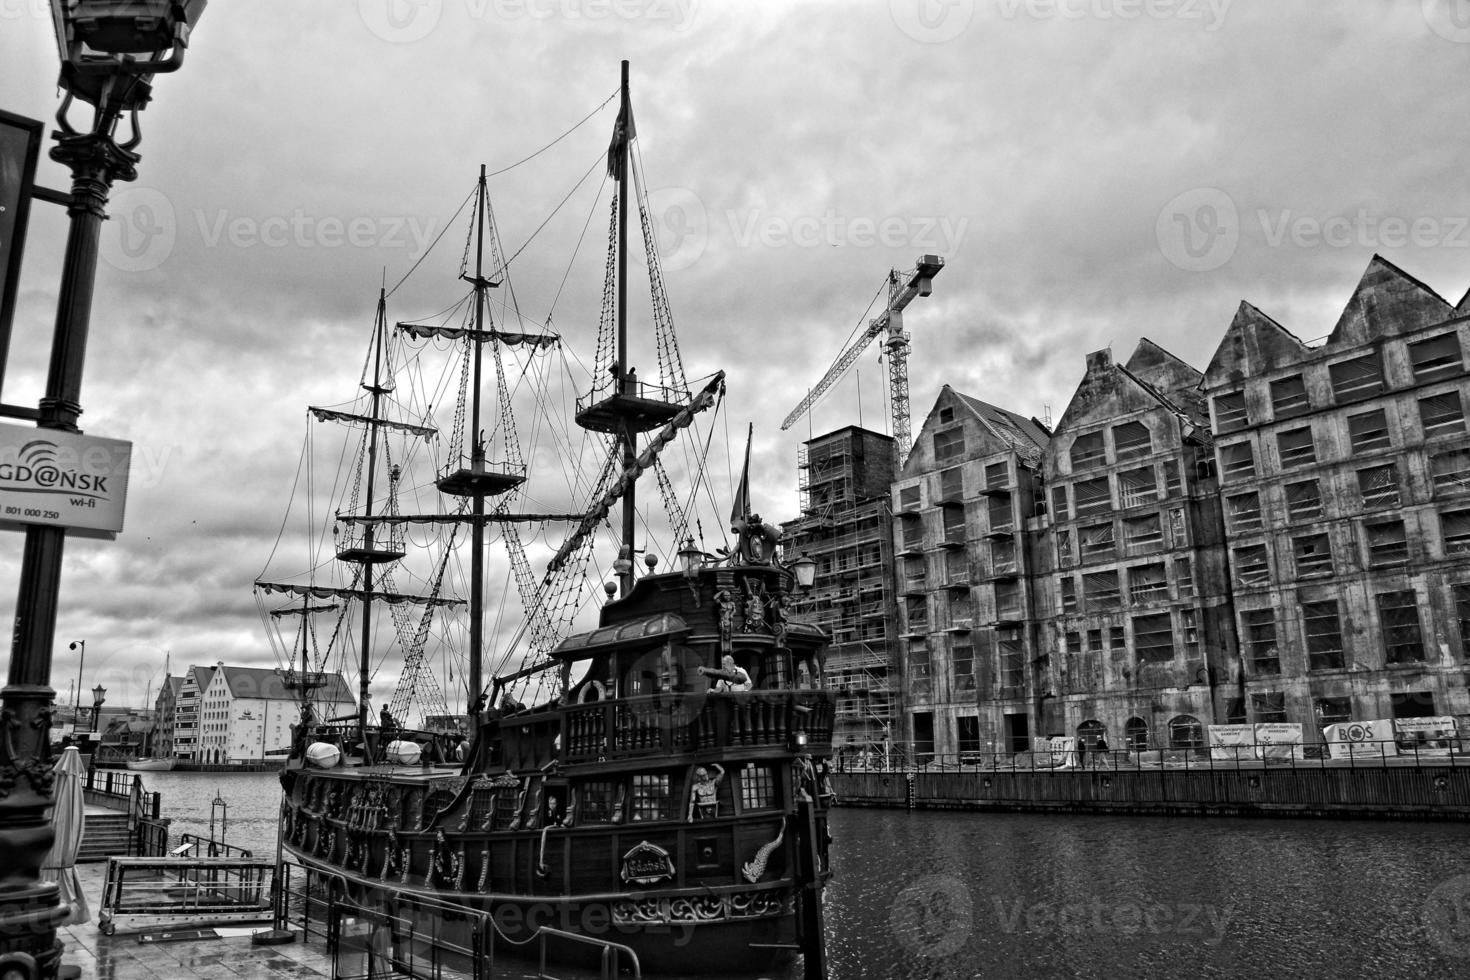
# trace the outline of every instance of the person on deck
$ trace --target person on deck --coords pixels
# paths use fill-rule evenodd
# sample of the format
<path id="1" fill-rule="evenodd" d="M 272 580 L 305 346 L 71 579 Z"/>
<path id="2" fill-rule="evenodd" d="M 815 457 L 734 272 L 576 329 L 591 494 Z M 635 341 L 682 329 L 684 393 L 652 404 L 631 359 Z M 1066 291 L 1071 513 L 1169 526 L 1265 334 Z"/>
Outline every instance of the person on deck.
<path id="1" fill-rule="evenodd" d="M 747 671 L 736 663 L 733 656 L 728 654 L 723 657 L 719 678 L 712 688 L 718 693 L 739 692 L 747 692 L 753 689 L 753 683 Z"/>

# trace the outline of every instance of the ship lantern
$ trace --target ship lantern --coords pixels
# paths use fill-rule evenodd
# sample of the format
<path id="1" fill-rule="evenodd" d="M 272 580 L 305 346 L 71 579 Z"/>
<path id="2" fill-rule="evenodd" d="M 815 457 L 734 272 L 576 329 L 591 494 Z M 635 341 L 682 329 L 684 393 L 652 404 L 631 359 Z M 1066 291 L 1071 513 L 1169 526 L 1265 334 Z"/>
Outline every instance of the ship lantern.
<path id="1" fill-rule="evenodd" d="M 680 549 L 677 553 L 685 577 L 694 578 L 703 564 L 703 552 L 694 545 L 692 536 L 687 539 L 685 547 Z"/>
<path id="2" fill-rule="evenodd" d="M 798 588 L 808 590 L 813 586 L 816 568 L 816 561 L 808 555 L 802 554 L 791 563 L 790 567 L 795 577 Z"/>
<path id="3" fill-rule="evenodd" d="M 172 72 L 181 67 L 190 35 L 209 0 L 51 0 L 52 17 L 62 66 L 61 86 L 74 96 L 101 109 L 104 102 L 115 111 L 132 111 L 145 107 L 151 95 L 151 79 L 154 74 Z"/>

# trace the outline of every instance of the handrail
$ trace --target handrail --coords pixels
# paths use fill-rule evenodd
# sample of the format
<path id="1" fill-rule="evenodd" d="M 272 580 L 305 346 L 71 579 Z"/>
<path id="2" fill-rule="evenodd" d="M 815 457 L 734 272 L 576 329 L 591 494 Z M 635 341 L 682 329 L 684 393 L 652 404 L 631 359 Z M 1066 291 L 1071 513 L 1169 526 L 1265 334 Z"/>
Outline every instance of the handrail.
<path id="1" fill-rule="evenodd" d="M 592 946 L 601 951 L 600 974 L 601 980 L 613 980 L 621 975 L 618 954 L 626 954 L 634 980 L 641 980 L 641 964 L 635 951 L 626 945 L 566 931 L 543 925 L 538 927 L 536 935 L 539 940 L 539 962 L 538 977 L 542 980 L 555 980 L 546 970 L 546 940 L 548 936 Z"/>

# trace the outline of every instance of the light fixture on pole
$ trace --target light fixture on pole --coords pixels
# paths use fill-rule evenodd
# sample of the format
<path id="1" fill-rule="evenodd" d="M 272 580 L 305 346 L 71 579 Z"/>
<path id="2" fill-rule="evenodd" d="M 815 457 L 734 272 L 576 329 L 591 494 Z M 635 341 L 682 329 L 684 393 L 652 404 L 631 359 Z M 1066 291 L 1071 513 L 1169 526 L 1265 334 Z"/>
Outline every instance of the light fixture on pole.
<path id="1" fill-rule="evenodd" d="M 797 587 L 804 591 L 809 590 L 814 584 L 816 565 L 816 561 L 808 555 L 803 554 L 790 563 L 790 567 L 795 577 Z"/>
<path id="2" fill-rule="evenodd" d="M 50 157 L 71 169 L 71 193 L 65 197 L 69 219 L 47 377 L 34 417 L 38 429 L 79 433 L 81 390 L 103 221 L 112 183 L 136 179 L 140 134 L 136 115 L 149 102 L 153 74 L 177 70 L 206 0 L 50 0 L 61 63 L 60 85 L 66 92 L 57 116 L 58 132 Z M 7 980 L 55 980 L 61 965 L 62 946 L 56 930 L 68 914 L 55 883 L 40 880 L 40 867 L 55 839 L 46 812 L 54 805 L 49 734 L 55 694 L 50 681 L 67 528 L 33 523 L 25 530 L 6 687 L 0 693 L 0 712 L 7 720 L 8 737 L 0 740 L 0 772 L 8 774 L 0 795 L 0 975 Z M 81 133 L 68 122 L 67 112 L 75 98 L 95 107 L 91 127 Z M 122 114 L 131 114 L 131 136 L 121 145 L 113 136 Z"/>
<path id="3" fill-rule="evenodd" d="M 92 689 L 94 701 L 93 707 L 92 732 L 97 733 L 101 709 L 105 702 L 106 688 L 99 684 Z"/>
<path id="4" fill-rule="evenodd" d="M 75 734 L 79 708 L 80 694 L 84 677 L 84 669 L 86 640 L 70 642 L 69 648 L 74 651 L 79 651 L 78 675 L 73 697 L 72 730 Z"/>

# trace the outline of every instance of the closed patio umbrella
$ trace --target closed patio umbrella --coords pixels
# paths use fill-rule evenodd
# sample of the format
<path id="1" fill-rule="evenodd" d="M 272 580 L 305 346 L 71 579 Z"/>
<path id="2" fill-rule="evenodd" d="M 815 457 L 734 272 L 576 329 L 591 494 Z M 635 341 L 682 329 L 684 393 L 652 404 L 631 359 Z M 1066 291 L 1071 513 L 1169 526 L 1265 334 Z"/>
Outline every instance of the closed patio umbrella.
<path id="1" fill-rule="evenodd" d="M 55 774 L 53 820 L 55 840 L 41 870 L 41 878 L 59 884 L 61 902 L 70 909 L 68 924 L 77 925 L 90 921 L 90 912 L 79 882 L 75 865 L 84 830 L 84 811 L 82 779 L 84 770 L 78 749 L 74 746 L 67 746 L 53 767 Z"/>

